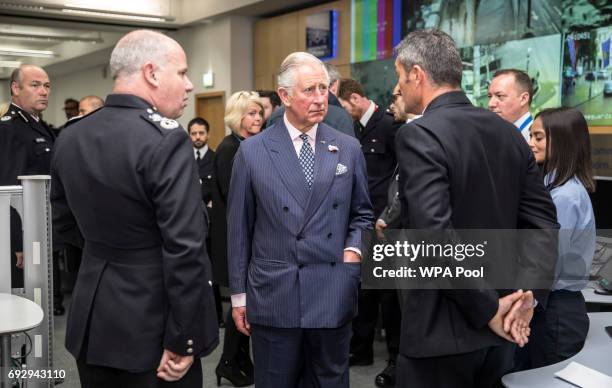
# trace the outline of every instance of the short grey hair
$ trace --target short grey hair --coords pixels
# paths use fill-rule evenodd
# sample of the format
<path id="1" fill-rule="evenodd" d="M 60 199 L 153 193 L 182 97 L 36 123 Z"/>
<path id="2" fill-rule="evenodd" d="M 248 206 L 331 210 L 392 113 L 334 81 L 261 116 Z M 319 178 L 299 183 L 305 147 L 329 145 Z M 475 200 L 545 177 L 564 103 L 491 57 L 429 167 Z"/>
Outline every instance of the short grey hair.
<path id="1" fill-rule="evenodd" d="M 396 46 L 397 58 L 406 71 L 410 71 L 414 65 L 420 66 L 425 72 L 432 83 L 436 86 L 443 86 L 460 87 L 463 67 L 462 62 L 454 41 L 449 35 L 442 31 L 433 29 L 415 31 L 410 33 Z"/>
<path id="2" fill-rule="evenodd" d="M 9 85 L 10 95 L 13 96 L 13 92 L 12 87 L 13 83 L 16 83 L 20 88 L 21 86 L 21 66 L 19 66 L 12 71 L 10 78 Z"/>
<path id="3" fill-rule="evenodd" d="M 327 85 L 329 85 L 330 76 L 323 62 L 312 54 L 305 52 L 294 52 L 285 58 L 280 67 L 277 82 L 279 87 L 286 89 L 290 96 L 293 88 L 297 82 L 297 69 L 302 66 L 307 65 L 319 65 L 325 73 L 327 80 Z"/>
<path id="4" fill-rule="evenodd" d="M 137 30 L 129 33 L 120 39 L 111 53 L 110 62 L 110 70 L 113 80 L 122 77 L 128 77 L 138 72 L 146 62 L 151 62 L 162 68 L 163 68 L 168 59 L 168 49 L 171 42 L 177 43 L 164 34 L 149 30 Z"/>
<path id="5" fill-rule="evenodd" d="M 329 76 L 329 85 L 331 85 L 342 78 L 336 67 L 328 62 L 324 62 L 324 65 L 326 69 Z"/>

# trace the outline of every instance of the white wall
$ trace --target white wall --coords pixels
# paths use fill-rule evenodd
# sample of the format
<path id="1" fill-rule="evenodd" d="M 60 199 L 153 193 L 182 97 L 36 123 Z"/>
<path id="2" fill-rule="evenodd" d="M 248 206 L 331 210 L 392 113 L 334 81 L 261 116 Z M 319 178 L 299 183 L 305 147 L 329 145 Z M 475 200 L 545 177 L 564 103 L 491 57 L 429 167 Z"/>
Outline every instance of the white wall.
<path id="1" fill-rule="evenodd" d="M 236 90 L 251 90 L 254 86 L 253 77 L 253 57 L 252 53 L 253 19 L 243 17 L 229 16 L 207 24 L 201 24 L 184 28 L 169 34 L 180 43 L 186 52 L 189 69 L 188 75 L 194 85 L 194 90 L 191 94 L 185 111 L 179 122 L 185 127 L 189 120 L 195 116 L 195 95 L 202 92 L 223 91 L 227 99 Z M 61 76 L 51 76 L 52 92 L 48 109 L 44 114 L 45 120 L 57 126 L 62 125 L 65 121 L 65 116 L 62 110 L 64 100 L 70 97 L 78 99 L 90 94 L 94 94 L 104 98 L 112 91 L 112 79 L 103 72 L 108 59 L 104 57 L 104 64 L 91 68 Z M 210 69 L 214 74 L 214 88 L 203 88 L 202 75 Z M 0 92 L 0 101 L 2 101 L 2 92 Z"/>
<path id="2" fill-rule="evenodd" d="M 195 94 L 206 92 L 224 91 L 226 101 L 234 91 L 253 88 L 253 60 L 252 51 L 253 19 L 241 17 L 232 16 L 220 19 L 208 24 L 198 25 L 182 29 L 170 35 L 182 45 L 186 52 L 189 68 L 188 74 L 194 86 L 194 90 L 189 99 L 188 105 L 179 121 L 185 127 L 189 120 L 195 116 Z M 210 88 L 203 88 L 202 75 L 211 70 L 214 74 L 214 86 Z"/>
<path id="3" fill-rule="evenodd" d="M 231 71 L 232 91 L 245 90 L 252 90 L 254 86 L 253 44 L 254 26 L 254 19 L 234 15 L 231 19 L 231 27 L 232 31 L 231 40 Z"/>
<path id="4" fill-rule="evenodd" d="M 66 120 L 65 115 L 62 109 L 66 98 L 74 98 L 78 100 L 87 95 L 96 95 L 105 98 L 112 91 L 112 80 L 105 70 L 106 64 L 58 77 L 50 77 L 52 86 L 48 109 L 43 113 L 44 119 L 55 126 L 59 126 L 64 124 Z"/>
<path id="5" fill-rule="evenodd" d="M 10 95 L 9 84 L 8 80 L 0 80 L 0 103 L 9 102 L 10 102 Z"/>

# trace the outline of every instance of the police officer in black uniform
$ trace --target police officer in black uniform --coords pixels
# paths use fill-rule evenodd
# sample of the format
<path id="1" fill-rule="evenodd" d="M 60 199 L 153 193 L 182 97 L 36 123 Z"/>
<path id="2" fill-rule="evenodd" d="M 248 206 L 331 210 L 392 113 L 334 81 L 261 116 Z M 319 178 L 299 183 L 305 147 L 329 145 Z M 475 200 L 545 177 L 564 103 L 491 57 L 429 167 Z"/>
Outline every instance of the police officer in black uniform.
<path id="1" fill-rule="evenodd" d="M 10 87 L 12 101 L 6 115 L 0 118 L 0 144 L 2 159 L 2 163 L 0 167 L 0 185 L 14 185 L 19 184 L 17 177 L 21 175 L 50 175 L 50 161 L 55 139 L 55 135 L 42 120 L 41 116 L 43 111 L 47 108 L 50 89 L 49 77 L 43 69 L 37 66 L 29 65 L 22 65 L 13 71 L 10 81 Z M 14 210 L 11 213 L 11 230 L 12 250 L 18 258 L 16 265 L 12 266 L 12 287 L 23 287 L 21 221 Z M 53 280 L 54 314 L 59 315 L 64 314 L 63 297 L 61 290 L 61 280 L 58 262 L 60 245 L 54 240 L 53 259 Z"/>
<path id="2" fill-rule="evenodd" d="M 110 66 L 115 84 L 103 107 L 65 128 L 57 142 L 52 164 L 52 192 L 53 218 L 59 234 L 68 241 L 83 246 L 83 258 L 74 290 L 71 308 L 67 323 L 66 348 L 76 358 L 82 387 L 154 387 L 170 385 L 180 387 L 202 387 L 201 357 L 210 353 L 218 343 L 218 329 L 213 297 L 211 267 L 205 247 L 206 222 L 191 142 L 187 134 L 174 119 L 181 115 L 193 86 L 187 77 L 186 55 L 178 43 L 163 34 L 146 30 L 136 30 L 121 38 L 111 54 Z"/>

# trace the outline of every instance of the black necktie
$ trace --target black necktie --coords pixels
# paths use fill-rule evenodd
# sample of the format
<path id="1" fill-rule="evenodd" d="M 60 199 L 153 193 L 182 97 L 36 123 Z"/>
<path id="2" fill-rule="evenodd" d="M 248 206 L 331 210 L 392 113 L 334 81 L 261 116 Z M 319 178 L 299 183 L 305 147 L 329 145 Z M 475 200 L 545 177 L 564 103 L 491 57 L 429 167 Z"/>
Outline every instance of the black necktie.
<path id="1" fill-rule="evenodd" d="M 201 155 L 199 150 L 196 150 L 196 160 L 200 161 L 201 159 Z"/>
<path id="2" fill-rule="evenodd" d="M 365 129 L 363 125 L 362 125 L 360 121 L 356 121 L 354 125 L 355 134 L 359 139 L 363 133 L 364 129 Z"/>

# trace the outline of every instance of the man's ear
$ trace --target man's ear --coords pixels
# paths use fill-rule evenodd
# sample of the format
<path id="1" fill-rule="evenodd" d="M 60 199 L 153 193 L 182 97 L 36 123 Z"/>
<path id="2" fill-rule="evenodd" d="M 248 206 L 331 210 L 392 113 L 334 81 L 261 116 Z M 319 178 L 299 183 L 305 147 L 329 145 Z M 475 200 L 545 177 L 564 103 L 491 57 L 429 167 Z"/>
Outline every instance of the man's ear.
<path id="1" fill-rule="evenodd" d="M 19 93 L 20 88 L 17 81 L 13 81 L 10 86 L 11 90 L 13 95 L 17 96 L 19 95 L 18 91 Z"/>
<path id="2" fill-rule="evenodd" d="M 290 106 L 290 102 L 288 93 L 287 89 L 283 88 L 284 87 L 279 87 L 277 90 L 277 94 L 278 94 L 284 106 Z"/>
<path id="3" fill-rule="evenodd" d="M 159 86 L 159 77 L 157 73 L 158 68 L 153 63 L 147 62 L 142 67 L 143 76 L 147 82 L 154 86 Z"/>
<path id="4" fill-rule="evenodd" d="M 412 82 L 415 82 L 416 86 L 422 84 L 426 75 L 424 71 L 421 66 L 417 65 L 414 65 L 411 70 L 409 74 L 409 79 L 411 75 L 413 77 Z"/>
<path id="5" fill-rule="evenodd" d="M 528 106 L 529 104 L 529 93 L 525 91 L 526 92 L 521 93 L 520 96 L 520 102 L 521 106 Z"/>

